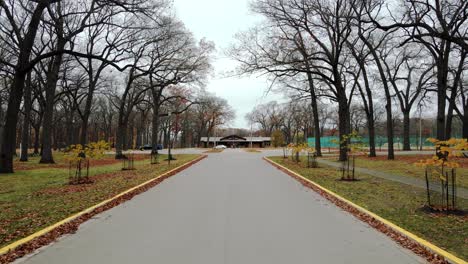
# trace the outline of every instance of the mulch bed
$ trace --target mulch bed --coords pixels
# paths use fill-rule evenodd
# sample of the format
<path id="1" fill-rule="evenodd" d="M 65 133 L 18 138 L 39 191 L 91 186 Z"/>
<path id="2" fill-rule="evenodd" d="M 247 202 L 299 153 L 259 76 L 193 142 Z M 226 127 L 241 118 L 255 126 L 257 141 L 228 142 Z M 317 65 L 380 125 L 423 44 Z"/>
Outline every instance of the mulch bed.
<path id="1" fill-rule="evenodd" d="M 133 197 L 150 189 L 157 185 L 166 179 L 191 166 L 207 157 L 206 155 L 192 161 L 165 175 L 145 185 L 115 199 L 99 207 L 88 213 L 82 215 L 77 218 L 54 229 L 47 233 L 21 245 L 14 249 L 0 256 L 0 264 L 10 263 L 17 259 L 35 251 L 36 250 L 55 241 L 60 237 L 66 234 L 72 234 L 76 232 L 81 224 L 92 218 L 94 216 L 112 208 L 133 198 Z"/>
<path id="2" fill-rule="evenodd" d="M 460 217 L 460 221 L 468 222 L 468 210 L 459 209 L 453 210 L 446 210 L 445 208 L 437 207 L 431 207 L 427 205 L 423 206 L 419 210 L 428 214 L 429 214 L 434 217 L 445 217 L 448 215 L 453 215 L 458 216 Z"/>
<path id="3" fill-rule="evenodd" d="M 430 263 L 437 264 L 449 264 L 449 262 L 442 257 L 430 251 L 425 247 L 402 234 L 394 230 L 378 220 L 367 214 L 362 212 L 349 204 L 333 196 L 307 181 L 273 163 L 269 159 L 263 158 L 275 167 L 298 181 L 303 185 L 313 190 L 345 211 L 349 212 L 357 218 L 366 223 L 375 229 L 383 233 L 399 244 L 425 259 Z"/>

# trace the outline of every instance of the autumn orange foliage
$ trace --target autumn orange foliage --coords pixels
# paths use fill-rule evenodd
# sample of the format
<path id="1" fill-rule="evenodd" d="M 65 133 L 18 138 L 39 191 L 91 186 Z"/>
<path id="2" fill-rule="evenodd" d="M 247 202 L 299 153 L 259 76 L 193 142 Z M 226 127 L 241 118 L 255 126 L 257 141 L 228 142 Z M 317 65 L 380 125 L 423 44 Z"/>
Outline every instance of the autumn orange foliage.
<path id="1" fill-rule="evenodd" d="M 311 147 L 309 147 L 307 143 L 297 143 L 299 144 L 290 143 L 287 147 L 292 153 L 293 157 L 295 157 L 297 163 L 298 161 L 299 163 L 299 155 L 302 151 L 315 152 L 315 149 Z"/>
<path id="2" fill-rule="evenodd" d="M 106 150 L 108 150 L 110 145 L 104 141 L 99 141 L 97 142 L 92 142 L 84 146 L 80 144 L 75 145 L 71 145 L 65 156 L 65 160 L 69 161 L 69 184 L 76 184 L 87 183 L 91 182 L 89 178 L 89 159 L 99 159 L 103 157 Z M 83 170 L 85 171 L 85 175 L 81 175 Z"/>
<path id="3" fill-rule="evenodd" d="M 442 141 L 432 138 L 427 140 L 431 142 L 436 146 L 436 153 L 433 157 L 429 159 L 421 160 L 415 164 L 416 166 L 427 167 L 436 167 L 457 168 L 461 165 L 457 162 L 450 160 L 455 157 L 459 157 L 463 156 L 463 151 L 468 150 L 468 139 L 460 139 L 452 138 L 446 141 Z"/>

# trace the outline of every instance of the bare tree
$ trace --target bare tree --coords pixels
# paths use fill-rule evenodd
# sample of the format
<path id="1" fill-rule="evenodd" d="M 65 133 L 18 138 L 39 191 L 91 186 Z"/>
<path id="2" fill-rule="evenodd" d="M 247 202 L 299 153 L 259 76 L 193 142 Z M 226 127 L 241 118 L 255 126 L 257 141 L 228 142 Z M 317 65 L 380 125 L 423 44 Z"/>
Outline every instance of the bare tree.
<path id="1" fill-rule="evenodd" d="M 125 13 L 129 14 L 142 13 L 148 15 L 151 11 L 145 0 L 138 1 L 124 2 L 114 0 L 98 1 L 79 1 L 62 3 L 56 0 L 49 0 L 31 1 L 26 4 L 22 1 L 2 1 L 0 3 L 0 33 L 0 46 L 7 47 L 8 56 L 0 57 L 2 66 L 7 67 L 13 76 L 9 91 L 7 112 L 4 132 L 1 139 L 0 160 L 0 173 L 13 172 L 13 156 L 16 144 L 16 129 L 27 73 L 33 69 L 36 64 L 45 59 L 52 58 L 47 78 L 47 83 L 45 87 L 49 92 L 46 96 L 46 107 L 44 115 L 43 137 L 44 151 L 41 160 L 45 162 L 53 162 L 50 146 L 50 126 L 53 119 L 53 101 L 55 97 L 52 91 L 56 85 L 63 54 L 80 56 L 103 60 L 105 60 L 97 55 L 82 54 L 65 47 L 74 37 L 81 33 L 84 28 L 94 26 L 89 23 L 89 17 L 94 14 L 106 14 L 103 16 L 111 16 L 117 13 Z M 38 28 L 42 25 L 46 27 L 51 26 L 54 30 L 49 39 L 55 44 L 52 49 L 42 51 L 31 58 L 32 53 L 37 37 Z M 111 65 L 120 70 L 126 69 L 110 61 Z M 8 61 L 3 58 L 10 57 Z"/>
<path id="2" fill-rule="evenodd" d="M 374 92 L 371 86 L 371 80 L 369 75 L 373 71 L 369 69 L 371 61 L 369 51 L 364 44 L 360 45 L 359 36 L 353 40 L 348 41 L 347 45 L 349 50 L 357 65 L 358 71 L 351 69 L 347 72 L 353 77 L 358 88 L 359 94 L 363 105 L 363 109 L 366 115 L 369 141 L 369 157 L 376 157 L 375 128 L 374 98 Z"/>
<path id="3" fill-rule="evenodd" d="M 22 126 L 21 143 L 20 157 L 20 161 L 28 161 L 29 137 L 30 139 L 30 124 L 32 108 L 32 87 L 33 83 L 31 73 L 28 73 L 27 80 L 25 85 L 24 98 L 24 114 Z"/>
<path id="4" fill-rule="evenodd" d="M 57 2 L 57 0 L 43 1 L 39 1 L 35 4 L 30 4 L 25 7 L 31 8 L 26 12 L 22 12 L 22 5 L 19 1 L 13 2 L 8 2 L 1 0 L 0 4 L 2 16 L 1 17 L 0 28 L 2 32 L 12 32 L 12 34 L 2 34 L 2 46 L 17 44 L 11 47 L 10 52 L 17 59 L 10 62 L 1 60 L 1 63 L 11 68 L 14 73 L 12 82 L 8 98 L 8 104 L 4 131 L 1 139 L 0 160 L 0 173 L 6 173 L 13 172 L 13 153 L 15 153 L 17 120 L 24 89 L 26 77 L 34 43 L 43 12 L 49 5 Z M 8 45 L 7 43 L 13 43 Z"/>
<path id="5" fill-rule="evenodd" d="M 250 112 L 245 117 L 249 123 L 256 124 L 260 125 L 261 130 L 264 136 L 270 136 L 274 130 L 279 130 L 283 125 L 284 118 L 285 118 L 283 110 L 280 105 L 276 101 L 272 101 L 265 104 L 258 105 Z"/>
<path id="6" fill-rule="evenodd" d="M 364 10 L 367 10 L 367 15 L 373 19 L 377 16 L 382 3 L 378 1 L 374 2 L 362 2 L 361 5 L 352 5 L 358 17 L 358 35 L 360 40 L 367 47 L 377 69 L 381 84 L 385 93 L 386 109 L 387 136 L 388 148 L 388 159 L 394 159 L 394 130 L 392 112 L 392 94 L 388 79 L 387 71 L 385 69 L 385 51 L 393 45 L 390 40 L 395 30 L 382 34 L 376 33 L 376 28 L 365 25 L 365 15 Z"/>
<path id="7" fill-rule="evenodd" d="M 416 102 L 424 99 L 423 94 L 429 87 L 431 81 L 434 75 L 433 70 L 433 66 L 431 61 L 424 63 L 424 57 L 417 50 L 410 47 L 405 47 L 404 49 L 400 50 L 395 54 L 389 55 L 394 58 L 383 60 L 388 77 L 388 80 L 393 88 L 400 107 L 401 112 L 403 115 L 403 150 L 411 150 L 410 143 L 410 114 L 413 107 Z"/>
<path id="8" fill-rule="evenodd" d="M 394 21 L 387 23 L 380 21 L 373 16 L 369 16 L 371 22 L 380 29 L 387 31 L 397 29 L 403 30 L 406 34 L 406 38 L 401 45 L 404 45 L 411 42 L 418 43 L 430 53 L 434 60 L 436 68 L 437 90 L 437 138 L 444 141 L 447 137 L 446 132 L 446 97 L 448 86 L 449 62 L 454 45 L 459 45 L 463 50 L 468 50 L 468 31 L 466 30 L 468 18 L 466 11 L 468 8 L 468 2 L 456 0 L 440 1 L 441 0 L 427 1 L 408 0 L 402 2 L 403 9 L 400 15 L 392 15 Z M 379 9 L 383 7 L 384 1 L 378 1 Z"/>
<path id="9" fill-rule="evenodd" d="M 81 119 L 80 142 L 83 145 L 87 143 L 88 125 L 91 112 L 94 96 L 97 90 L 102 84 L 101 76 L 104 72 L 106 68 L 110 66 L 107 61 L 119 62 L 125 60 L 127 55 L 126 50 L 127 46 L 132 39 L 130 36 L 137 30 L 130 28 L 126 22 L 122 23 L 123 25 L 116 25 L 112 24 L 113 17 L 106 17 L 106 23 L 101 23 L 100 18 L 91 17 L 96 26 L 84 30 L 86 34 L 86 54 L 97 54 L 106 60 L 96 62 L 91 57 L 85 58 L 75 57 L 78 63 L 87 74 L 88 88 L 82 99 L 85 104 L 77 109 Z M 77 104 L 80 106 L 83 104 Z"/>
<path id="10" fill-rule="evenodd" d="M 194 84 L 203 85 L 205 78 L 211 69 L 210 56 L 214 49 L 213 43 L 202 40 L 197 44 L 191 33 L 186 30 L 181 22 L 169 17 L 158 33 L 157 38 L 152 44 L 147 55 L 149 60 L 148 77 L 149 90 L 152 98 L 151 106 L 153 111 L 152 124 L 152 134 L 151 138 L 152 144 L 152 151 L 157 154 L 157 148 L 160 119 L 160 108 L 165 103 L 175 99 L 183 99 L 181 94 L 170 95 L 164 92 L 171 86 L 190 83 Z"/>
<path id="11" fill-rule="evenodd" d="M 446 130 L 446 137 L 449 138 L 452 136 L 452 128 L 453 122 L 454 112 L 455 110 L 461 120 L 463 128 L 462 137 L 464 138 L 468 138 L 468 129 L 467 108 L 468 103 L 466 100 L 467 96 L 466 85 L 466 73 L 468 69 L 468 62 L 467 60 L 468 50 L 464 49 L 455 49 L 454 54 L 458 59 L 457 65 L 452 66 L 449 73 L 452 79 L 450 89 L 450 97 L 447 97 L 449 104 L 447 113 Z M 461 109 L 464 109 L 463 113 L 458 109 L 457 102 Z"/>
<path id="12" fill-rule="evenodd" d="M 352 14 L 351 1 L 299 1 L 263 0 L 254 2 L 254 10 L 268 18 L 275 21 L 280 25 L 291 23 L 295 25 L 305 39 L 303 43 L 307 41 L 315 43 L 313 51 L 308 57 L 311 62 L 309 72 L 319 77 L 327 86 L 328 96 L 338 103 L 340 137 L 350 133 L 349 120 L 349 102 L 347 86 L 343 79 L 345 54 L 346 44 L 352 32 L 351 24 Z M 340 149 L 340 160 L 346 160 L 346 150 L 347 142 L 341 140 Z"/>

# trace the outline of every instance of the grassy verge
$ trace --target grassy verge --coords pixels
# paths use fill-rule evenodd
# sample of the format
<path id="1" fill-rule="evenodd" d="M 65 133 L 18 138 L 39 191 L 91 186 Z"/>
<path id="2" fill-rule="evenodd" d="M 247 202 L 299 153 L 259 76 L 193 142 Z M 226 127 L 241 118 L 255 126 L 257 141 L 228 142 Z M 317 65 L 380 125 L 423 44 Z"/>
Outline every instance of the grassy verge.
<path id="1" fill-rule="evenodd" d="M 121 171 L 121 163 L 92 167 L 89 172 L 95 183 L 79 185 L 68 185 L 68 170 L 59 168 L 44 168 L 19 171 L 13 174 L 8 174 L 0 176 L 0 247 L 26 236 L 100 202 L 128 189 L 158 176 L 167 171 L 199 157 L 199 155 L 173 155 L 178 159 L 171 162 L 170 168 L 165 161 L 157 165 L 150 165 L 148 160 L 135 161 L 136 170 L 130 171 Z"/>
<path id="2" fill-rule="evenodd" d="M 257 149 L 249 148 L 244 149 L 245 152 L 254 153 L 261 153 L 261 151 Z"/>
<path id="3" fill-rule="evenodd" d="M 304 161 L 298 164 L 282 157 L 271 157 L 272 160 L 298 173 L 322 186 L 335 192 L 336 193 L 410 231 L 440 247 L 464 259 L 468 259 L 468 216 L 440 215 L 430 214 L 420 210 L 426 201 L 426 195 L 425 190 L 363 174 L 356 174 L 360 181 L 352 182 L 345 182 L 337 180 L 339 177 L 336 169 L 327 167 L 322 167 L 314 169 L 307 168 Z M 458 199 L 461 208 L 468 208 L 468 200 Z"/>
<path id="4" fill-rule="evenodd" d="M 59 168 L 68 168 L 68 163 L 63 152 L 54 152 L 53 155 L 55 163 L 53 164 L 43 164 L 39 163 L 41 157 L 37 156 L 29 157 L 27 162 L 20 162 L 18 156 L 14 161 L 14 171 L 25 170 L 31 170 L 43 168 L 43 169 L 50 168 L 48 169 Z M 98 160 L 91 160 L 91 166 L 101 166 L 103 165 L 118 164 L 122 162 L 118 160 L 115 160 L 114 155 L 103 155 L 105 156 Z M 141 154 L 134 155 L 135 160 L 139 160 L 148 159 L 148 155 Z"/>
<path id="5" fill-rule="evenodd" d="M 432 157 L 432 155 L 404 155 L 400 156 L 396 156 L 396 160 L 386 160 L 386 157 L 381 156 L 372 158 L 366 157 L 356 157 L 356 167 L 371 169 L 377 169 L 380 171 L 399 175 L 424 179 L 425 175 L 425 169 L 414 165 L 417 162 L 423 159 L 428 159 Z M 457 158 L 456 161 L 460 163 L 461 167 L 456 169 L 458 177 L 456 178 L 458 186 L 461 187 L 468 188 L 468 177 L 466 177 L 468 174 L 468 159 L 461 158 Z M 335 161 L 338 159 L 335 157 L 329 157 L 325 158 L 327 159 Z"/>
<path id="6" fill-rule="evenodd" d="M 216 149 L 215 148 L 202 152 L 205 153 L 219 153 L 224 151 L 224 149 Z"/>

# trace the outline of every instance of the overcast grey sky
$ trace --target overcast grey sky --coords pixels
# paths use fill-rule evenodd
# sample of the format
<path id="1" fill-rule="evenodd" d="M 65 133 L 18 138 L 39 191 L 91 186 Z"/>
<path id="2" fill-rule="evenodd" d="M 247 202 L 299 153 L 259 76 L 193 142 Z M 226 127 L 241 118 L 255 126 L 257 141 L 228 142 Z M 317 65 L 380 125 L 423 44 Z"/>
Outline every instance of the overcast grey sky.
<path id="1" fill-rule="evenodd" d="M 269 94 L 265 97 L 265 93 L 268 88 L 269 84 L 264 77 L 223 78 L 222 73 L 235 69 L 236 62 L 225 57 L 223 53 L 233 40 L 234 35 L 238 32 L 249 28 L 260 19 L 248 11 L 249 0 L 174 0 L 174 5 L 176 9 L 177 15 L 185 24 L 187 28 L 193 32 L 198 39 L 205 37 L 208 40 L 215 42 L 217 50 L 216 58 L 214 61 L 214 67 L 215 75 L 210 80 L 207 86 L 208 91 L 226 99 L 236 112 L 236 119 L 229 127 L 249 128 L 244 116 L 248 112 L 257 104 L 264 103 L 273 100 L 281 100 L 282 96 L 275 94 Z"/>

